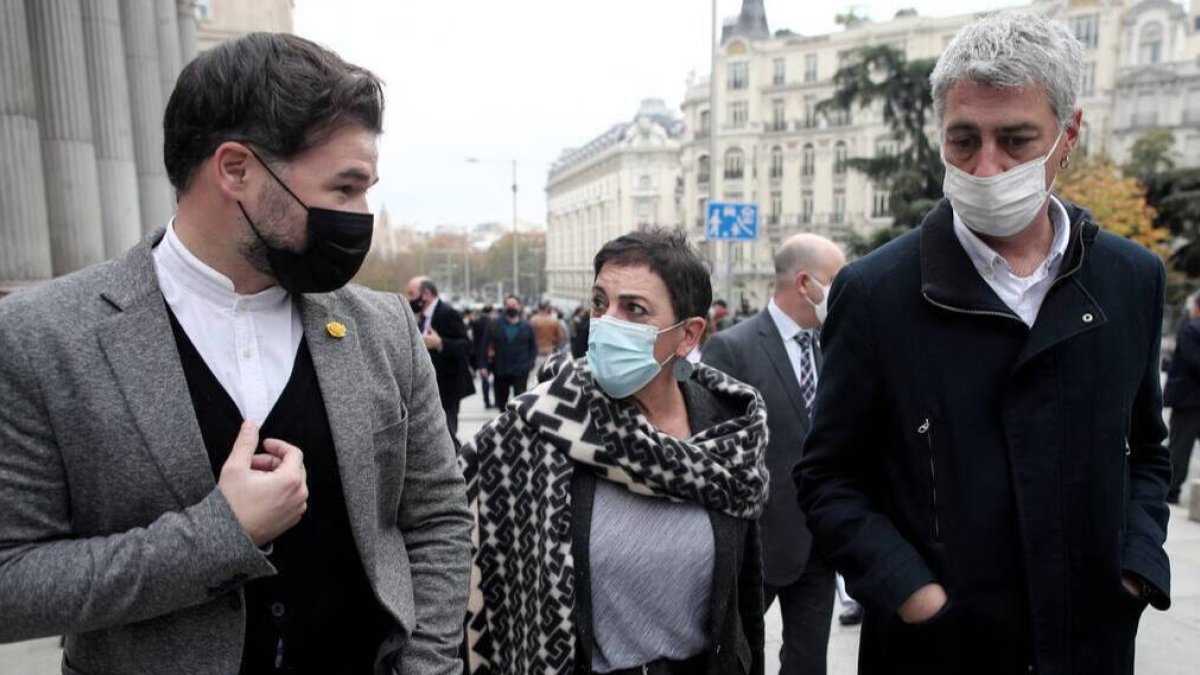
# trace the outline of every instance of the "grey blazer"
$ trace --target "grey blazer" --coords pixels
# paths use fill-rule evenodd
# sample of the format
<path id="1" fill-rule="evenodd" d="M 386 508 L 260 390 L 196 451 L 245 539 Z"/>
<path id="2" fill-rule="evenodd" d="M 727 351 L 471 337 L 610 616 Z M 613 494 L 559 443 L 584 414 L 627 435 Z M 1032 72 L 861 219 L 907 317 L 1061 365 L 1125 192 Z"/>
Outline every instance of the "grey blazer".
<path id="1" fill-rule="evenodd" d="M 812 546 L 812 537 L 806 526 L 805 517 L 798 504 L 796 485 L 792 478 L 793 469 L 800 459 L 802 445 L 810 426 L 800 387 L 778 330 L 769 312 L 765 310 L 752 318 L 711 336 L 702 348 L 702 361 L 759 390 L 767 406 L 769 437 L 766 462 L 770 476 L 769 501 L 760 521 L 763 551 L 764 581 L 773 586 L 786 586 L 797 580 L 805 569 Z M 814 349 L 817 370 L 821 363 L 820 347 Z"/>
<path id="2" fill-rule="evenodd" d="M 275 573 L 273 568 L 244 532 L 215 484 L 150 256 L 161 230 L 121 258 L 20 292 L 0 302 L 0 642 L 66 634 L 64 673 L 237 673 L 246 629 L 242 584 Z M 297 301 L 329 418 L 355 542 L 376 596 L 396 622 L 378 656 L 376 672 L 433 675 L 462 672 L 457 655 L 468 586 L 471 524 L 463 482 L 439 400 L 434 372 L 410 311 L 396 297 L 351 286 L 330 294 L 300 296 Z M 345 337 L 335 339 L 325 328 L 331 320 L 346 325 Z"/>

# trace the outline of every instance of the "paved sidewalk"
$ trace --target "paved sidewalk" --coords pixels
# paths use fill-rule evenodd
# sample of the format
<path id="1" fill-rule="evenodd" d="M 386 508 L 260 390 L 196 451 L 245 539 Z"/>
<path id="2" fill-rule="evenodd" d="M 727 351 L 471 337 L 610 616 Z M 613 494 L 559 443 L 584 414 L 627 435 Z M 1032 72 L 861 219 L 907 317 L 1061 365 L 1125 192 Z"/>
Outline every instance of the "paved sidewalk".
<path id="1" fill-rule="evenodd" d="M 1166 613 L 1148 609 L 1142 620 L 1138 640 L 1137 675 L 1195 675 L 1200 663 L 1200 523 L 1189 521 L 1184 508 L 1172 507 L 1168 539 L 1166 547 L 1171 559 L 1173 582 L 1173 607 Z M 0 675 L 50 675 L 59 671 L 61 657 L 58 637 L 9 645 L 0 645 Z M 829 652 L 829 675 L 853 675 L 856 671 L 859 627 L 842 627 L 831 616 L 832 628 Z M 493 409 L 485 410 L 478 394 L 463 401 L 460 414 L 459 438 L 467 440 L 498 413 Z M 777 605 L 767 615 L 766 673 L 777 673 L 782 627 Z M 1200 478 L 1200 461 L 1192 461 L 1192 478 Z"/>

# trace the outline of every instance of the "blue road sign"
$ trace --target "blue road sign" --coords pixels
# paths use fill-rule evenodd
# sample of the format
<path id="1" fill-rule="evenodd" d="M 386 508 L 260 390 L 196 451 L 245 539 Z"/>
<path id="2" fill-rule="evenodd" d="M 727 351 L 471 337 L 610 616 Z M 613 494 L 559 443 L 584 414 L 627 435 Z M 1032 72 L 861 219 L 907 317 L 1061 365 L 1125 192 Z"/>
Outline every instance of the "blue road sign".
<path id="1" fill-rule="evenodd" d="M 757 204 L 741 202 L 710 202 L 707 207 L 706 228 L 706 239 L 711 240 L 736 241 L 756 241 L 758 237 L 759 224 Z"/>

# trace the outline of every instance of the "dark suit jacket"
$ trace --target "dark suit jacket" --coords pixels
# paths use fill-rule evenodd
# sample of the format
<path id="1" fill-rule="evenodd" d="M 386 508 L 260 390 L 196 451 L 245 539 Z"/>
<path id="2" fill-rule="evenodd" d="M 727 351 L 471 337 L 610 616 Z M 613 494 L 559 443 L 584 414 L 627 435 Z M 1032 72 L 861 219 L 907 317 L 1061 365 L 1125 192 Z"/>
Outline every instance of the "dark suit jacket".
<path id="1" fill-rule="evenodd" d="M 472 395 L 475 390 L 470 370 L 469 361 L 473 346 L 460 313 L 443 301 L 439 301 L 434 310 L 432 318 L 432 328 L 442 338 L 443 346 L 441 350 L 429 352 L 436 372 L 440 397 L 444 401 L 455 401 Z"/>
<path id="2" fill-rule="evenodd" d="M 775 586 L 785 586 L 795 581 L 803 573 L 812 545 L 812 537 L 806 526 L 805 516 L 799 507 L 792 473 L 801 456 L 801 447 L 809 428 L 809 421 L 799 384 L 778 330 L 768 311 L 764 310 L 754 318 L 712 335 L 703 348 L 702 361 L 759 390 L 767 406 L 769 437 L 766 461 L 770 476 L 769 501 L 761 521 L 765 582 Z M 821 357 L 817 347 L 815 364 L 819 369 Z"/>
<path id="3" fill-rule="evenodd" d="M 1200 407 L 1200 319 L 1190 319 L 1185 321 L 1178 331 L 1175 350 L 1170 364 L 1168 377 L 1164 391 L 1164 405 L 1170 407 Z"/>
<path id="4" fill-rule="evenodd" d="M 487 315 L 481 315 L 471 323 L 472 343 L 471 365 L 477 369 L 489 369 L 487 350 L 490 339 L 491 326 L 494 319 Z"/>
<path id="5" fill-rule="evenodd" d="M 525 377 L 533 368 L 537 354 L 536 338 L 532 327 L 528 321 L 521 320 L 517 323 L 518 329 L 513 339 L 509 340 L 504 329 L 507 319 L 502 317 L 492 322 L 490 326 L 489 346 L 492 353 L 492 366 L 495 375 Z"/>
<path id="6" fill-rule="evenodd" d="M 713 531 L 716 559 L 710 603 L 710 630 L 711 645 L 705 675 L 763 675 L 765 636 L 761 559 L 758 531 L 756 522 L 709 510 L 709 516 Z M 574 609 L 577 643 L 576 674 L 590 675 L 594 640 L 593 635 L 590 566 L 590 539 L 593 503 L 597 478 L 590 470 L 577 470 L 572 473 L 571 494 L 572 555 L 575 562 L 576 603 Z M 693 434 L 734 417 L 739 413 L 723 405 L 711 392 L 694 383 L 685 383 L 683 388 Z"/>

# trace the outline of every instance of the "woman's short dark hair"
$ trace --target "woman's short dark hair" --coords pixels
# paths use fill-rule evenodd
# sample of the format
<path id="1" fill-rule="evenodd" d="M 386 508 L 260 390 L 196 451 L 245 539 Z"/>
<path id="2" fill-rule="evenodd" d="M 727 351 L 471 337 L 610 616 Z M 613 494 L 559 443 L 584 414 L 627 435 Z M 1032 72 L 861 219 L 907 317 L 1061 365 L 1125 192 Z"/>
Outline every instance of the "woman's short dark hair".
<path id="1" fill-rule="evenodd" d="M 271 158 L 285 161 L 322 142 L 327 136 L 348 124 L 358 124 L 370 132 L 381 133 L 384 100 L 381 81 L 369 71 L 345 62 L 336 54 L 306 39 L 288 34 L 254 33 L 221 44 L 197 57 L 182 70 L 168 103 L 164 118 L 164 152 L 166 168 L 171 182 L 179 194 L 186 191 L 197 168 L 224 142 L 232 140 L 252 143 L 256 150 Z"/>
<path id="2" fill-rule="evenodd" d="M 697 250 L 691 245 L 682 230 L 652 227 L 624 235 L 606 243 L 594 257 L 594 272 L 597 277 L 604 265 L 629 266 L 645 266 L 662 279 L 667 288 L 677 320 L 705 316 L 712 299 L 712 294 L 708 266 Z"/>

